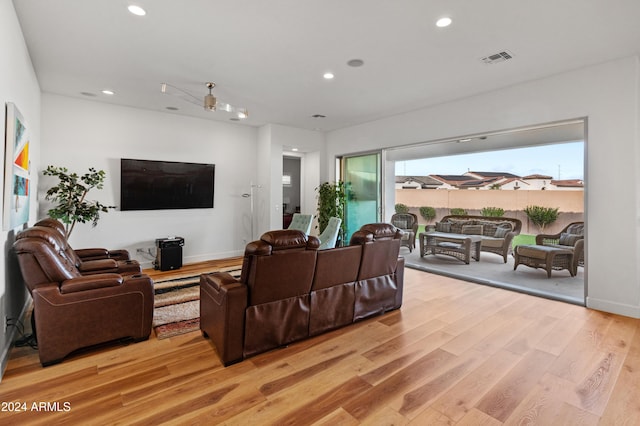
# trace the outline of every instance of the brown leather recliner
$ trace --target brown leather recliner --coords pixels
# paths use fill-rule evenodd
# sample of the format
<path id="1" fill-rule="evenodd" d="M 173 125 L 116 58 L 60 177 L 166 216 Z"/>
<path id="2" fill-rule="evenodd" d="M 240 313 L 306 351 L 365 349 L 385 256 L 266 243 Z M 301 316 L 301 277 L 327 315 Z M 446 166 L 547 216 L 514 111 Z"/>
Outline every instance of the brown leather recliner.
<path id="1" fill-rule="evenodd" d="M 50 228 L 32 227 L 19 232 L 13 245 L 25 283 L 33 299 L 33 315 L 40 360 L 44 366 L 60 362 L 65 356 L 78 349 L 120 339 L 145 340 L 150 336 L 154 302 L 153 282 L 147 275 L 138 274 L 125 276 L 114 273 L 103 273 L 83 276 L 75 265 L 65 254 L 63 247 Z"/>
<path id="2" fill-rule="evenodd" d="M 399 308 L 402 302 L 404 259 L 398 257 L 401 232 L 390 224 L 370 224 L 354 234 L 351 246 L 318 251 L 319 241 L 314 236 L 306 236 L 303 232 L 290 230 L 271 231 L 263 235 L 260 240 L 247 244 L 241 277 L 237 280 L 227 273 L 202 274 L 200 284 L 200 327 L 204 335 L 211 338 L 224 365 L 230 365 L 247 357 L 375 315 Z"/>
<path id="3" fill-rule="evenodd" d="M 64 252 L 71 262 L 73 262 L 81 274 L 86 275 L 111 272 L 126 275 L 131 275 L 141 273 L 141 265 L 135 260 L 131 260 L 128 251 L 122 249 L 114 250 L 110 250 L 103 248 L 90 248 L 74 250 L 69 244 L 66 237 L 64 225 L 58 220 L 51 218 L 46 218 L 35 223 L 34 227 L 44 227 L 54 231 L 52 237 L 57 239 Z"/>

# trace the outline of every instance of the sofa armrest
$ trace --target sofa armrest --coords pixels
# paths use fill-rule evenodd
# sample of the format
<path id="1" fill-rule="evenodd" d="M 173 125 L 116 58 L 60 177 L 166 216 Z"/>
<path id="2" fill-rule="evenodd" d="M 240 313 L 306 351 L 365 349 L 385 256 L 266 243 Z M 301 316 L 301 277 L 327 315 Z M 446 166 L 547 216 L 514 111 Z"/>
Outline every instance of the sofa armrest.
<path id="1" fill-rule="evenodd" d="M 117 269 L 118 265 L 117 261 L 113 259 L 100 259 L 87 261 L 83 261 L 78 268 L 81 273 L 89 273 L 97 271 L 112 269 Z"/>
<path id="2" fill-rule="evenodd" d="M 200 327 L 204 335 L 210 337 L 216 348 L 222 363 L 226 366 L 243 360 L 245 313 L 248 303 L 248 291 L 247 286 L 237 280 L 227 273 L 213 273 L 200 275 Z"/>
<path id="3" fill-rule="evenodd" d="M 109 258 L 109 253 L 107 249 L 103 248 L 86 248 L 74 250 L 78 257 L 82 260 L 86 260 L 105 259 Z"/>
<path id="4" fill-rule="evenodd" d="M 553 244 L 558 244 L 560 236 L 560 232 L 556 234 L 540 234 L 536 235 L 536 244 L 538 245 Z"/>
<path id="5" fill-rule="evenodd" d="M 88 276 L 84 276 L 63 281 L 60 286 L 60 293 L 65 294 L 79 292 L 108 287 L 113 287 L 121 285 L 124 281 L 122 275 L 110 273 L 108 274 L 100 274 Z"/>
<path id="6" fill-rule="evenodd" d="M 79 258 L 83 261 L 90 261 L 104 259 L 113 259 L 117 261 L 122 260 L 129 260 L 130 256 L 128 251 L 123 249 L 109 250 L 102 248 L 86 248 L 82 249 L 73 250 Z"/>

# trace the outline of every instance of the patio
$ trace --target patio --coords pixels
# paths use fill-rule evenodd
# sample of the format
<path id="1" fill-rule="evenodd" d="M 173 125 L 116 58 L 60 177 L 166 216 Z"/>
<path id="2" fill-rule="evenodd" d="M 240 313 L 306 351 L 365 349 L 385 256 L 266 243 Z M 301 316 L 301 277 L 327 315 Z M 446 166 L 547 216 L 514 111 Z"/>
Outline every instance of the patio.
<path id="1" fill-rule="evenodd" d="M 421 258 L 419 254 L 419 248 L 415 249 L 410 254 L 407 248 L 401 248 L 400 254 L 405 257 L 406 266 L 411 268 L 477 283 L 511 290 L 583 306 L 585 297 L 584 278 L 584 267 L 579 267 L 576 277 L 571 277 L 567 270 L 553 271 L 551 278 L 547 278 L 545 269 L 535 269 L 520 264 L 515 272 L 513 268 L 514 262 L 513 256 L 509 255 L 507 263 L 504 263 L 502 257 L 489 253 L 483 252 L 479 262 L 473 261 L 468 265 L 455 258 L 444 255 L 428 255 Z"/>

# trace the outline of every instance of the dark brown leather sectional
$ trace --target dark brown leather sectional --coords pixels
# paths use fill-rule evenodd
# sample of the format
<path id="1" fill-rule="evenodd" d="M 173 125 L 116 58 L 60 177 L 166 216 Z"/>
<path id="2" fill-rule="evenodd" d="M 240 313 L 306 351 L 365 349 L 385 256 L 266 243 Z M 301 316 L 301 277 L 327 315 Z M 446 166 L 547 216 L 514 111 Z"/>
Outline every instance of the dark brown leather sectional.
<path id="1" fill-rule="evenodd" d="M 140 265 L 134 261 L 130 261 L 123 251 L 118 251 L 121 260 L 110 259 L 108 249 L 89 249 L 95 258 L 100 253 L 107 257 L 91 260 L 83 260 L 71 249 L 66 240 L 53 226 L 33 226 L 18 233 L 14 246 L 24 281 L 33 299 L 33 316 L 40 360 L 44 366 L 61 361 L 65 356 L 78 349 L 119 339 L 145 340 L 150 336 L 154 301 L 153 282 L 149 277 L 140 273 Z"/>
<path id="2" fill-rule="evenodd" d="M 318 250 L 319 242 L 317 238 L 294 230 L 271 231 L 263 234 L 260 240 L 249 243 L 245 249 L 241 278 L 237 280 L 227 273 L 214 273 L 201 275 L 200 298 L 200 327 L 204 335 L 211 338 L 224 365 L 230 365 L 251 356 L 376 315 L 400 308 L 402 303 L 404 259 L 398 256 L 402 232 L 389 224 L 368 224 L 352 235 L 349 246 L 326 250 Z"/>

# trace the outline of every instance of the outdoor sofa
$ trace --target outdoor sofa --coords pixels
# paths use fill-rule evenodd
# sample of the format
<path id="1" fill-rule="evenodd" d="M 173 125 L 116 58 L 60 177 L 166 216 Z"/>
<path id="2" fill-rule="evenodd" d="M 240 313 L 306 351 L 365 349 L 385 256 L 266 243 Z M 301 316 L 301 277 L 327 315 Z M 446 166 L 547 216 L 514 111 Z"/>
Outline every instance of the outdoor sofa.
<path id="1" fill-rule="evenodd" d="M 481 245 L 481 251 L 498 254 L 503 257 L 506 264 L 508 256 L 511 252 L 511 244 L 514 237 L 520 233 L 522 226 L 521 220 L 508 217 L 491 217 L 467 215 L 449 215 L 444 217 L 434 225 L 427 226 L 427 230 L 454 234 L 478 235 L 482 238 Z"/>

